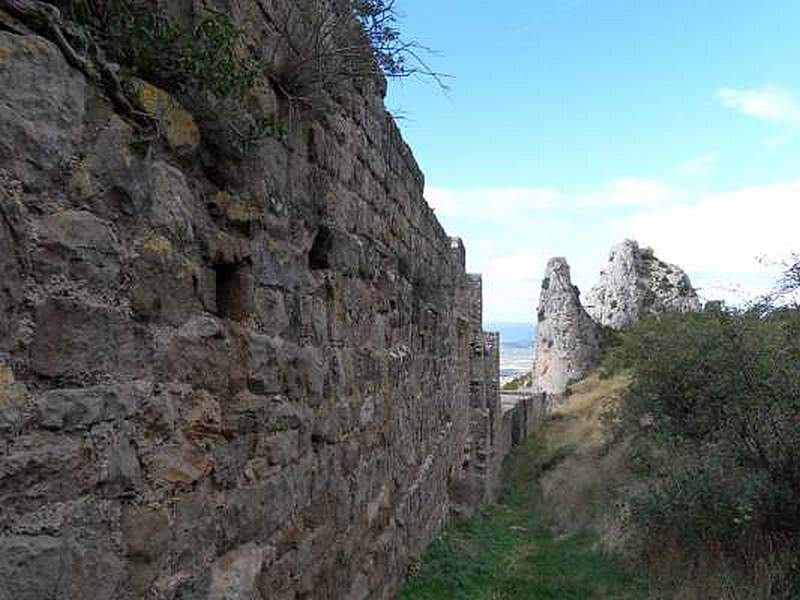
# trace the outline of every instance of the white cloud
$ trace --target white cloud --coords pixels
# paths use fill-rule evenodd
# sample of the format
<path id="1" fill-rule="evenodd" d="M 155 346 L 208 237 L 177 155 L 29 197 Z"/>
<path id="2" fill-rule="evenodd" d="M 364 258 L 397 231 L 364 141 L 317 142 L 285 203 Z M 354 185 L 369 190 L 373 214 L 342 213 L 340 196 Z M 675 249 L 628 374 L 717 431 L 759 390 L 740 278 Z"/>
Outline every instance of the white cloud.
<path id="1" fill-rule="evenodd" d="M 790 124 L 800 124 L 800 105 L 792 92 L 782 87 L 774 85 L 768 85 L 757 88 L 744 89 L 724 88 L 718 91 L 717 97 L 725 108 L 734 110 L 749 116 L 777 123 Z"/>
<path id="2" fill-rule="evenodd" d="M 766 267 L 759 258 L 764 256 L 777 261 L 800 249 L 798 226 L 800 222 L 800 181 L 745 189 L 702 197 L 692 202 L 645 211 L 626 219 L 616 226 L 618 237 L 632 237 L 644 244 L 652 246 L 661 258 L 678 264 L 688 272 L 697 286 L 706 288 L 705 297 L 722 297 L 730 301 L 742 300 L 736 289 L 751 295 L 768 291 L 775 279 L 779 269 Z"/>
<path id="3" fill-rule="evenodd" d="M 709 153 L 692 159 L 678 165 L 677 170 L 678 174 L 687 177 L 697 177 L 708 174 L 715 168 L 719 160 L 718 154 L 714 153 Z"/>
<path id="4" fill-rule="evenodd" d="M 551 256 L 564 255 L 572 267 L 573 281 L 585 292 L 594 283 L 611 246 L 629 237 L 654 248 L 658 256 L 683 267 L 706 299 L 719 299 L 739 303 L 771 289 L 781 269 L 758 261 L 762 256 L 776 263 L 800 248 L 800 180 L 704 195 L 686 188 L 676 188 L 657 179 L 617 178 L 595 190 L 576 194 L 552 189 L 488 193 L 486 189 L 464 192 L 430 187 L 427 193 L 449 233 L 464 237 L 469 270 L 484 275 L 484 315 L 487 320 L 523 321 L 532 319 L 546 262 Z M 598 210 L 583 210 L 581 203 L 593 202 Z"/>
<path id="5" fill-rule="evenodd" d="M 510 213 L 520 216 L 553 208 L 558 204 L 561 196 L 556 190 L 549 188 L 506 187 L 465 189 L 461 190 L 430 186 L 425 189 L 425 196 L 429 204 L 439 216 L 460 217 L 471 219 L 491 219 L 499 217 L 507 218 Z"/>
<path id="6" fill-rule="evenodd" d="M 529 248 L 520 248 L 511 252 L 488 258 L 480 266 L 480 271 L 483 277 L 484 319 L 498 321 L 529 321 L 533 319 L 538 301 L 540 284 L 548 257 L 537 254 Z"/>
<path id="7" fill-rule="evenodd" d="M 631 207 L 653 206 L 675 201 L 684 196 L 681 191 L 666 183 L 657 179 L 627 176 L 613 179 L 610 184 L 592 192 L 579 194 L 576 199 L 577 204 L 584 207 L 591 206 Z"/>

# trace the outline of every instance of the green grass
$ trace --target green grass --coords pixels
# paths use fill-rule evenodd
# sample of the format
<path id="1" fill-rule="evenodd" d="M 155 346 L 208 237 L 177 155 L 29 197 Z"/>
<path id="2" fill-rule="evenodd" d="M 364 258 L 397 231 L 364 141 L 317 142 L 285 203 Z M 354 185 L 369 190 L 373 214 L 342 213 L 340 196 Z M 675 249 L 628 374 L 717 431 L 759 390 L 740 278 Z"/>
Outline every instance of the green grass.
<path id="1" fill-rule="evenodd" d="M 400 600 L 499 600 L 534 599 L 539 600 L 640 599 L 649 597 L 649 581 L 627 571 L 619 562 L 595 549 L 594 539 L 588 534 L 557 536 L 540 499 L 538 478 L 570 454 L 560 449 L 555 454 L 547 451 L 541 439 L 533 438 L 518 448 L 507 461 L 505 477 L 506 490 L 500 503 L 486 510 L 483 515 L 451 525 L 431 546 L 424 556 L 420 573 L 406 583 L 399 596 Z"/>
<path id="2" fill-rule="evenodd" d="M 531 387 L 532 383 L 532 373 L 528 372 L 513 379 L 505 383 L 502 388 L 505 391 L 515 391 L 521 388 L 527 388 Z"/>

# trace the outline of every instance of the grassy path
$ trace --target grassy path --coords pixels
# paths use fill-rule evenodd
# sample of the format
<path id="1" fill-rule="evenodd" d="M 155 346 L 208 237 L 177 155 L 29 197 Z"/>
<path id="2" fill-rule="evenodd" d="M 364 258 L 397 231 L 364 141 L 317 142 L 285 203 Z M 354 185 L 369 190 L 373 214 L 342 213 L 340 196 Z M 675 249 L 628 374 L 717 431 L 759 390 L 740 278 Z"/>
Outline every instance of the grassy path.
<path id="1" fill-rule="evenodd" d="M 621 565 L 594 548 L 594 541 L 588 534 L 556 535 L 552 516 L 542 500 L 541 478 L 582 450 L 574 443 L 574 436 L 565 434 L 564 415 L 553 419 L 542 432 L 518 448 L 508 460 L 506 475 L 506 491 L 500 504 L 489 509 L 481 516 L 451 526 L 430 548 L 423 558 L 420 574 L 406 583 L 399 596 L 400 600 L 538 600 L 641 599 L 649 597 L 648 581 L 625 570 Z M 581 416 L 568 416 L 578 424 Z"/>

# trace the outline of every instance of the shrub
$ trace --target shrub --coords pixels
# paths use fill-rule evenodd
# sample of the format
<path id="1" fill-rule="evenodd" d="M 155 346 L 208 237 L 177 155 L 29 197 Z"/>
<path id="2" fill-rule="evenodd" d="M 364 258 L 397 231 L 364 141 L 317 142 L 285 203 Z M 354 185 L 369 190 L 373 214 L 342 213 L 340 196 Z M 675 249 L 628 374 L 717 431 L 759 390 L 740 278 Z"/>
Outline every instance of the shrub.
<path id="1" fill-rule="evenodd" d="M 371 81 L 384 85 L 382 76 L 396 78 L 427 74 L 442 85 L 441 76 L 430 70 L 420 54 L 426 49 L 414 41 L 404 40 L 398 29 L 394 0 L 297 0 L 274 3 L 265 13 L 265 24 L 270 30 L 259 40 L 249 39 L 227 13 L 209 9 L 199 12 L 189 24 L 177 22 L 157 0 L 66 0 L 60 3 L 35 0 L 19 10 L 25 18 L 38 19 L 43 9 L 49 16 L 49 26 L 67 54 L 88 74 L 96 70 L 118 108 L 146 129 L 159 129 L 151 116 L 138 110 L 124 80 L 133 74 L 181 95 L 201 122 L 206 139 L 213 147 L 230 149 L 233 156 L 240 156 L 266 137 L 283 137 L 288 130 L 285 124 L 276 122 L 276 115 L 262 113 L 259 101 L 247 96 L 261 78 L 268 78 L 288 103 L 288 111 L 281 109 L 281 120 L 292 121 L 298 105 L 319 109 L 327 107 L 327 101 L 360 82 Z M 106 58 L 121 66 L 119 75 Z M 67 18 L 65 22 L 55 4 Z"/>
<path id="2" fill-rule="evenodd" d="M 502 387 L 502 391 L 516 391 L 520 389 L 530 388 L 532 385 L 532 373 L 528 372 L 513 379 L 505 383 Z"/>
<path id="3" fill-rule="evenodd" d="M 697 556 L 716 553 L 737 558 L 750 539 L 769 540 L 770 547 L 800 538 L 800 466 L 800 311 L 762 307 L 747 311 L 720 310 L 686 315 L 670 315 L 644 322 L 626 334 L 605 365 L 608 370 L 630 369 L 631 383 L 613 420 L 616 433 L 632 437 L 629 459 L 639 479 L 625 494 L 633 525 L 645 546 L 657 555 L 669 540 Z"/>
<path id="4" fill-rule="evenodd" d="M 244 34 L 233 22 L 230 16 L 220 11 L 205 10 L 190 27 L 181 26 L 165 11 L 152 1 L 142 0 L 110 0 L 103 2 L 88 0 L 74 0 L 66 3 L 66 15 L 79 25 L 80 39 L 86 50 L 92 44 L 96 44 L 115 61 L 119 62 L 127 75 L 135 75 L 161 84 L 174 90 L 191 88 L 212 92 L 217 98 L 241 97 L 253 87 L 260 70 L 257 60 L 247 48 Z"/>
<path id="5" fill-rule="evenodd" d="M 297 0 L 278 6 L 272 24 L 277 34 L 277 41 L 265 63 L 270 78 L 289 100 L 315 106 L 328 94 L 336 95 L 344 85 L 348 87 L 360 82 L 380 81 L 382 76 L 390 78 L 404 78 L 417 75 L 430 77 L 444 88 L 443 76 L 432 70 L 422 56 L 428 49 L 415 41 L 404 39 L 397 27 L 398 18 L 394 0 Z"/>

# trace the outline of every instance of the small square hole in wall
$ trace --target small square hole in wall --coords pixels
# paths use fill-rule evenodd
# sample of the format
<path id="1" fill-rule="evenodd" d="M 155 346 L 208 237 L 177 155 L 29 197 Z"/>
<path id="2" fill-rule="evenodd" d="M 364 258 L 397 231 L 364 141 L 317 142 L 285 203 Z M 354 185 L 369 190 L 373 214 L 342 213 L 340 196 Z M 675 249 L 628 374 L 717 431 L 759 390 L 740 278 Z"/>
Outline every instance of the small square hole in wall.
<path id="1" fill-rule="evenodd" d="M 333 244 L 333 235 L 330 229 L 323 224 L 318 230 L 308 256 L 308 262 L 310 270 L 321 270 L 330 268 L 330 254 Z"/>
<path id="2" fill-rule="evenodd" d="M 220 264 L 215 267 L 216 277 L 216 295 L 217 311 L 220 317 L 233 320 L 243 320 L 252 311 L 252 291 L 253 285 L 252 280 L 251 267 L 249 263 L 236 263 L 234 264 Z"/>

